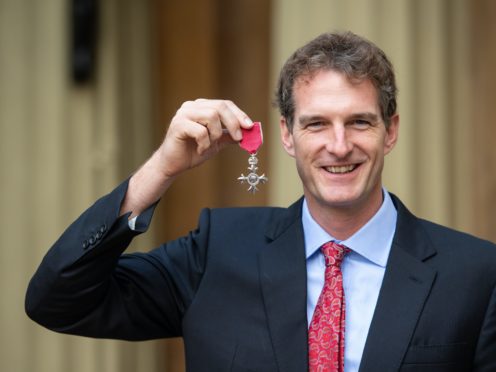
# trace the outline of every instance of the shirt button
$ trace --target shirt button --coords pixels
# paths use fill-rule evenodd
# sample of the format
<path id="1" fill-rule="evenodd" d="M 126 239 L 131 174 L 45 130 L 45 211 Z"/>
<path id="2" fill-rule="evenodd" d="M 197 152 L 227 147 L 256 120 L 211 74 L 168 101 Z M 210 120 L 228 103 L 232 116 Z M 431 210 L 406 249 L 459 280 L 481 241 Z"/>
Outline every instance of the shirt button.
<path id="1" fill-rule="evenodd" d="M 88 248 L 89 244 L 87 240 L 85 240 L 82 245 L 83 249 L 86 250 Z"/>
<path id="2" fill-rule="evenodd" d="M 93 236 L 89 238 L 88 241 L 90 245 L 91 245 L 95 244 L 96 240 L 94 236 Z"/>

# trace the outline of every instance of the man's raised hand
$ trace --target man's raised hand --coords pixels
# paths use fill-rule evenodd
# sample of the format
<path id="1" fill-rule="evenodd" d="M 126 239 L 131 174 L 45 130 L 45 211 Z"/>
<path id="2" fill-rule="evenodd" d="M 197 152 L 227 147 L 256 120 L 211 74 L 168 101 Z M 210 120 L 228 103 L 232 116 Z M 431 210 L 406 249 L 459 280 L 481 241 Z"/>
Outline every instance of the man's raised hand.
<path id="1" fill-rule="evenodd" d="M 176 177 L 183 172 L 199 165 L 228 144 L 238 143 L 242 137 L 241 128 L 251 129 L 253 123 L 249 117 L 231 101 L 225 100 L 219 100 L 197 99 L 198 100 L 185 102 L 173 117 L 162 144 L 141 168 L 131 177 L 126 195 L 121 207 L 121 214 L 132 212 L 131 217 L 138 215 L 161 197 Z"/>
<path id="2" fill-rule="evenodd" d="M 199 165 L 228 144 L 239 142 L 242 138 L 241 128 L 250 128 L 253 124 L 249 117 L 231 101 L 225 100 L 217 100 L 198 99 L 198 100 L 185 102 L 177 112 L 172 120 L 164 140 L 158 151 L 162 160 L 162 170 L 165 176 L 174 177 L 184 171 Z"/>

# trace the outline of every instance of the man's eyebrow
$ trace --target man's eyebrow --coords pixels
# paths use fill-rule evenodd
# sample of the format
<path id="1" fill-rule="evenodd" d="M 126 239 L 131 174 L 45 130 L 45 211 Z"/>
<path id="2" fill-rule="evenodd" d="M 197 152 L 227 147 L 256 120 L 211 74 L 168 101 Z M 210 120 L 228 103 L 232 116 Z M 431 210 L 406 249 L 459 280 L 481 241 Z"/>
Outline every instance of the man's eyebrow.
<path id="1" fill-rule="evenodd" d="M 377 114 L 370 112 L 357 112 L 359 113 L 354 113 L 347 117 L 347 120 L 353 120 L 357 119 L 366 120 L 372 122 L 376 122 L 380 120 L 380 118 Z M 302 124 L 313 122 L 327 122 L 330 120 L 324 116 L 320 115 L 303 115 L 297 118 L 299 123 L 304 123 Z"/>
<path id="2" fill-rule="evenodd" d="M 298 122 L 303 123 L 315 122 L 324 121 L 328 121 L 328 119 L 323 116 L 319 115 L 303 115 L 299 117 L 298 118 Z"/>
<path id="3" fill-rule="evenodd" d="M 375 122 L 380 120 L 378 119 L 380 119 L 378 115 L 370 112 L 364 112 L 362 113 L 355 113 L 349 116 L 349 120 L 358 119 L 366 120 L 368 121 Z"/>

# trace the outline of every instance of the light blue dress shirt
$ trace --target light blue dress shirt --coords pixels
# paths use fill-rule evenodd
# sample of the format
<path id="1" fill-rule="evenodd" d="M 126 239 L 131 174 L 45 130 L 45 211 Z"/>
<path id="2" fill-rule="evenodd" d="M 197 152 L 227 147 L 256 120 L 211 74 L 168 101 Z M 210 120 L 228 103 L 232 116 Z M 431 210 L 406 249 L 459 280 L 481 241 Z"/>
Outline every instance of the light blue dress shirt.
<path id="1" fill-rule="evenodd" d="M 335 241 L 344 245 L 353 250 L 345 256 L 341 266 L 346 307 L 345 340 L 345 372 L 358 371 L 371 321 L 375 309 L 389 254 L 396 225 L 397 213 L 391 198 L 385 189 L 383 189 L 384 200 L 378 212 L 362 228 L 349 238 L 343 241 L 339 241 L 328 234 L 311 216 L 305 199 L 303 204 L 302 219 L 304 233 L 307 264 L 307 316 L 309 325 L 324 283 L 325 261 L 319 247 L 329 241 Z"/>

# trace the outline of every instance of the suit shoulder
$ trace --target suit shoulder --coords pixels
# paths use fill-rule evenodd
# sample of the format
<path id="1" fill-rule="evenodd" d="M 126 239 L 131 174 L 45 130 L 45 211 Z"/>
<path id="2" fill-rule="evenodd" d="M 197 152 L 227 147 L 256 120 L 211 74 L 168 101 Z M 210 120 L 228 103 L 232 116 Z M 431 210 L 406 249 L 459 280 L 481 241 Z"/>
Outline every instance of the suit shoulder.
<path id="1" fill-rule="evenodd" d="M 435 245 L 437 249 L 458 249 L 463 250 L 472 255 L 480 253 L 492 258 L 496 263 L 496 244 L 488 240 L 480 238 L 476 236 L 426 220 L 420 219 L 420 222 L 432 241 Z"/>

